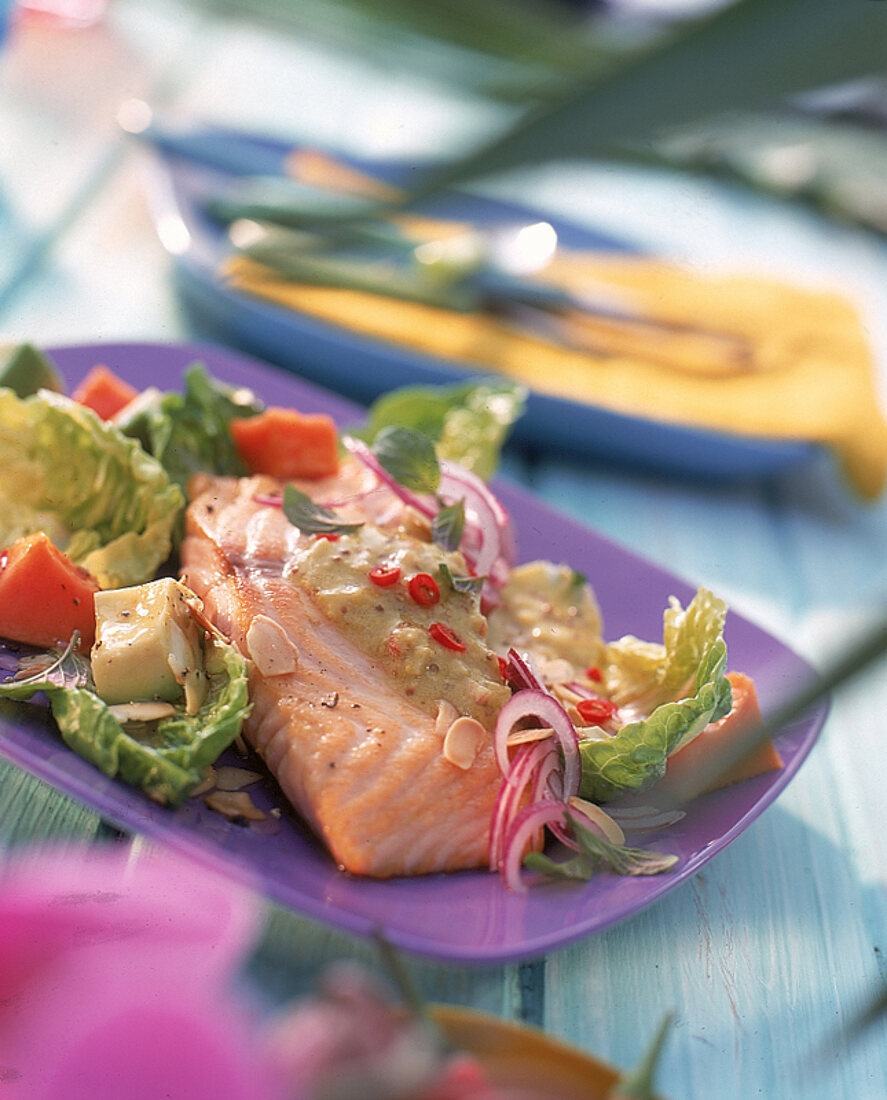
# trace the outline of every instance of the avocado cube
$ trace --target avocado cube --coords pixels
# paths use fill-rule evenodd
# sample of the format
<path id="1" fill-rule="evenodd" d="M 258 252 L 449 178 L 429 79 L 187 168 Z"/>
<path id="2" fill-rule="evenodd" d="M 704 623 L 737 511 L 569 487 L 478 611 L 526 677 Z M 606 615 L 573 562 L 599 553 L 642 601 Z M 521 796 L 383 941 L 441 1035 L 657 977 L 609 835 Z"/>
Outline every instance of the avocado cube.
<path id="1" fill-rule="evenodd" d="M 108 704 L 117 704 L 148 700 L 163 700 L 175 703 L 184 701 L 188 713 L 195 713 L 202 704 L 206 690 L 201 629 L 192 615 L 190 605 L 197 597 L 173 578 L 163 578 L 139 586 L 97 592 L 95 598 L 96 622 L 96 640 L 91 652 L 92 671 L 97 693 Z"/>

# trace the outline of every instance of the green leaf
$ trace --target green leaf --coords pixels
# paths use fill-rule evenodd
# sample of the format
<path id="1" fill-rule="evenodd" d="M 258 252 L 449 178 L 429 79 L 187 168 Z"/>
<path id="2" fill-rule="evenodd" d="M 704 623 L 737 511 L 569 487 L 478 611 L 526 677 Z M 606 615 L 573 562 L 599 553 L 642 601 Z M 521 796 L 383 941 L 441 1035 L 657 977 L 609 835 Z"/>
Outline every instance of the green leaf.
<path id="1" fill-rule="evenodd" d="M 568 813 L 566 816 L 581 852 L 595 865 L 608 868 L 617 874 L 625 876 L 649 876 L 659 874 L 669 870 L 678 861 L 676 856 L 639 848 L 629 847 L 612 843 L 583 825 L 575 816 Z"/>
<path id="2" fill-rule="evenodd" d="M 640 685 L 644 694 L 635 698 L 633 705 L 647 704 L 653 708 L 646 718 L 627 723 L 612 737 L 580 741 L 582 776 L 580 794 L 593 802 L 605 802 L 627 793 L 646 789 L 664 775 L 668 755 L 697 736 L 707 725 L 728 713 L 732 704 L 732 689 L 726 675 L 727 648 L 722 635 L 726 607 L 706 589 L 700 589 L 685 611 L 675 602 L 665 613 L 665 645 L 651 649 L 647 680 Z M 644 644 L 632 638 L 629 654 Z M 689 693 L 680 699 L 668 694 L 684 689 Z M 608 660 L 613 661 L 613 648 L 608 646 Z M 608 665 L 607 678 L 609 688 L 612 672 Z"/>
<path id="3" fill-rule="evenodd" d="M 828 0 L 738 0 L 708 17 L 674 32 L 648 52 L 631 58 L 603 76 L 573 77 L 559 98 L 526 112 L 516 123 L 484 145 L 450 162 L 411 194 L 412 201 L 469 180 L 546 161 L 617 156 L 632 143 L 651 139 L 666 129 L 724 111 L 759 108 L 799 92 L 883 72 L 887 22 L 887 4 L 869 2 L 857 7 Z"/>
<path id="4" fill-rule="evenodd" d="M 173 531 L 184 504 L 183 494 L 159 463 L 134 440 L 125 437 L 120 430 L 66 396 L 45 390 L 20 400 L 10 389 L 0 389 L 0 468 L 4 469 L 0 490 L 0 545 L 8 545 L 22 535 L 43 529 L 70 558 L 92 572 L 102 587 L 118 587 L 143 582 L 153 575 L 170 553 Z"/>
<path id="5" fill-rule="evenodd" d="M 193 473 L 202 472 L 223 475 L 242 476 L 248 472 L 238 455 L 231 436 L 230 425 L 232 420 L 254 415 L 262 410 L 262 405 L 250 390 L 232 387 L 211 377 L 202 363 L 196 362 L 186 368 L 182 393 L 148 390 L 134 402 L 128 416 L 117 424 L 125 434 L 138 440 L 164 467 L 173 481 L 184 489 Z"/>
<path id="6" fill-rule="evenodd" d="M 308 495 L 291 485 L 286 485 L 283 492 L 282 508 L 286 518 L 304 534 L 351 534 L 361 528 L 361 523 L 351 524 L 341 522 L 334 512 L 315 503 Z"/>
<path id="7" fill-rule="evenodd" d="M 203 5 L 235 16 L 242 21 L 257 20 L 300 38 L 330 43 L 336 50 L 350 52 L 364 67 L 371 58 L 380 72 L 393 66 L 452 87 L 462 97 L 471 93 L 508 99 L 536 97 L 567 71 L 605 68 L 626 48 L 611 35 L 599 35 L 584 12 L 562 3 L 547 3 L 536 0 L 509 0 L 508 5 L 481 5 L 475 0 L 448 0 L 444 3 L 428 3 L 421 0 L 300 0 L 299 4 L 282 4 L 277 0 L 202 0 Z"/>
<path id="8" fill-rule="evenodd" d="M 570 830 L 579 847 L 578 853 L 563 860 L 555 860 L 539 852 L 528 853 L 523 862 L 525 867 L 550 877 L 586 881 L 590 880 L 597 871 L 606 869 L 623 876 L 649 876 L 667 872 L 677 861 L 677 857 L 648 850 L 617 845 L 601 837 L 586 826 L 573 814 L 567 812 L 565 816 Z"/>
<path id="9" fill-rule="evenodd" d="M 469 280 L 444 281 L 431 277 L 427 271 L 417 266 L 410 256 L 406 259 L 388 251 L 387 247 L 367 256 L 339 255 L 326 251 L 301 252 L 277 237 L 241 249 L 243 255 L 271 269 L 286 280 L 300 284 L 358 291 L 460 312 L 475 310 L 481 306 L 481 297 Z M 270 219 L 288 217 L 289 211 L 285 204 L 275 209 L 245 206 L 228 212 L 228 216 Z"/>
<path id="10" fill-rule="evenodd" d="M 406 427 L 392 425 L 381 430 L 375 438 L 372 447 L 374 454 L 386 471 L 401 485 L 418 493 L 433 493 L 437 490 L 440 479 L 440 469 L 433 441 L 422 433 Z"/>
<path id="11" fill-rule="evenodd" d="M 454 591 L 465 594 L 478 594 L 482 589 L 486 578 L 478 576 L 466 576 L 454 574 L 446 563 L 441 562 L 438 568 L 439 572 L 445 583 Z"/>
<path id="12" fill-rule="evenodd" d="M 563 860 L 556 860 L 540 852 L 530 852 L 524 857 L 523 865 L 526 869 L 534 871 L 550 878 L 557 878 L 573 881 L 589 881 L 595 872 L 595 867 L 583 852 Z"/>
<path id="13" fill-rule="evenodd" d="M 64 380 L 55 365 L 41 352 L 31 344 L 25 343 L 0 349 L 0 387 L 10 388 L 20 397 L 26 397 L 35 394 L 42 388 L 61 393 L 65 392 Z"/>
<path id="14" fill-rule="evenodd" d="M 438 386 L 407 386 L 379 397 L 370 408 L 363 436 L 371 442 L 386 426 L 399 425 L 423 433 L 436 443 L 439 457 L 456 462 L 487 480 L 495 473 L 502 447 L 513 424 L 523 415 L 527 396 L 525 387 L 497 379 L 486 379 L 476 383 L 462 383 Z"/>
<path id="15" fill-rule="evenodd" d="M 654 1076 L 664 1048 L 666 1039 L 673 1023 L 674 1014 L 670 1012 L 664 1016 L 646 1053 L 637 1068 L 622 1075 L 608 1093 L 606 1100 L 656 1100 L 656 1094 L 654 1090 Z"/>
<path id="16" fill-rule="evenodd" d="M 236 648 L 214 633 L 206 642 L 205 665 L 209 686 L 205 702 L 196 714 L 188 715 L 180 705 L 173 716 L 154 721 L 122 724 L 81 675 L 58 677 L 62 666 L 57 662 L 25 681 L 8 681 L 0 684 L 0 697 L 23 701 L 41 691 L 45 692 L 63 740 L 73 751 L 99 768 L 104 774 L 140 788 L 157 802 L 173 805 L 181 803 L 202 779 L 206 768 L 238 736 L 249 710 L 247 664 Z M 62 656 L 63 663 L 71 661 L 68 652 Z"/>
<path id="17" fill-rule="evenodd" d="M 456 551 L 460 546 L 464 532 L 465 516 L 464 500 L 461 499 L 451 504 L 442 506 L 432 521 L 431 532 L 433 542 L 444 549 L 451 552 Z"/>

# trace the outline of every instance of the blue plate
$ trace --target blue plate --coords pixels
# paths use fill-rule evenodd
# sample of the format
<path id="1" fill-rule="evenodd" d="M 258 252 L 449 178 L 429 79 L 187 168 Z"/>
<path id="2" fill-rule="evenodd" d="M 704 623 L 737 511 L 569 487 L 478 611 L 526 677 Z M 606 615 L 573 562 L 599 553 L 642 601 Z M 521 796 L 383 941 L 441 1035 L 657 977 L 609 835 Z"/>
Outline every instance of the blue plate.
<path id="1" fill-rule="evenodd" d="M 365 404 L 392 388 L 412 384 L 441 384 L 479 376 L 475 365 L 438 358 L 321 321 L 311 316 L 268 303 L 228 288 L 216 274 L 231 249 L 224 229 L 204 213 L 207 199 L 220 196 L 238 175 L 282 175 L 286 156 L 295 146 L 234 131 L 206 127 L 182 133 L 149 132 L 146 136 L 158 154 L 164 184 L 155 210 L 161 239 L 175 257 L 175 283 L 198 333 L 239 347 Z M 808 460 L 821 451 L 818 446 L 802 442 L 755 438 L 693 428 L 616 413 L 594 405 L 532 392 L 526 414 L 514 430 L 513 442 L 530 448 L 610 464 L 716 481 L 771 475 Z M 484 225 L 546 219 L 567 247 L 626 251 L 627 244 L 536 209 L 456 191 L 426 204 L 425 213 Z M 408 186 L 420 178 L 422 170 L 404 162 L 370 162 L 335 154 L 338 158 L 387 182 Z"/>

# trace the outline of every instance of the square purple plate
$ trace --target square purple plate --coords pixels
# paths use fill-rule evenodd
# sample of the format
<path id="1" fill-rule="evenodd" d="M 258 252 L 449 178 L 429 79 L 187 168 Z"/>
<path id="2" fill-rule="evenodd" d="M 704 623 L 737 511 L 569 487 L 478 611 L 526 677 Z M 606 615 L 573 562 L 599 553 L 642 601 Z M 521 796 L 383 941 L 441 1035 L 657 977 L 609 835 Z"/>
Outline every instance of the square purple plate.
<path id="1" fill-rule="evenodd" d="M 66 748 L 41 708 L 11 703 L 0 705 L 0 755 L 89 806 L 115 826 L 170 846 L 252 885 L 272 900 L 310 918 L 360 936 L 380 931 L 399 949 L 428 957 L 467 964 L 503 963 L 537 956 L 626 920 L 684 882 L 745 829 L 785 788 L 815 743 L 828 709 L 824 702 L 784 730 L 777 740 L 785 768 L 695 801 L 682 821 L 651 836 L 649 845 L 680 857 L 672 873 L 650 878 L 622 878 L 604 873 L 588 884 L 541 884 L 522 897 L 508 893 L 497 876 L 480 871 L 377 882 L 340 872 L 296 818 L 284 810 L 279 829 L 265 834 L 227 821 L 195 799 L 176 811 L 160 807 L 135 790 L 108 778 Z M 496 489 L 515 519 L 521 559 L 544 557 L 566 562 L 589 577 L 601 602 L 608 638 L 630 633 L 653 639 L 661 637 L 662 613 L 671 594 L 686 602 L 694 592 L 686 584 L 510 486 L 499 483 Z M 199 359 L 219 379 L 252 387 L 265 402 L 332 414 L 343 425 L 360 421 L 361 409 L 289 374 L 211 345 L 104 344 L 47 349 L 71 385 L 100 361 L 134 384 L 178 390 L 184 367 Z M 752 623 L 731 612 L 726 630 L 731 666 L 754 676 L 765 713 L 812 673 L 806 662 Z M 263 809 L 283 804 L 278 790 L 269 779 L 253 797 Z"/>

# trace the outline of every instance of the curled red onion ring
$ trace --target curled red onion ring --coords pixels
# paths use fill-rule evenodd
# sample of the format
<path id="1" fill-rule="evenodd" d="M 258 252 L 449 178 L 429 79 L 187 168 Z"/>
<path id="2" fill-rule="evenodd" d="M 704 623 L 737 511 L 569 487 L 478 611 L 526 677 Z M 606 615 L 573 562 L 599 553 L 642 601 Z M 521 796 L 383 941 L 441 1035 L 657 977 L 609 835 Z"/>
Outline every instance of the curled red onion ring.
<path id="1" fill-rule="evenodd" d="M 528 688 L 514 694 L 502 708 L 497 719 L 493 742 L 494 752 L 502 774 L 510 779 L 511 768 L 508 753 L 508 737 L 516 723 L 523 718 L 532 717 L 539 719 L 543 725 L 553 729 L 563 756 L 563 795 L 565 799 L 578 792 L 581 775 L 581 764 L 576 731 L 565 710 L 553 696 L 544 691 Z"/>
<path id="2" fill-rule="evenodd" d="M 459 499 L 464 500 L 467 522 L 476 530 L 480 544 L 476 550 L 471 549 L 472 565 L 477 575 L 488 576 L 495 581 L 497 576 L 497 563 L 501 561 L 508 567 L 515 561 L 515 547 L 510 517 L 502 504 L 481 478 L 463 467 L 445 460 L 440 463 L 441 479 L 438 491 L 440 498 L 450 503 Z"/>
<path id="3" fill-rule="evenodd" d="M 501 584 L 507 574 L 507 566 L 514 562 L 515 550 L 512 525 L 507 512 L 486 484 L 474 473 L 456 464 L 445 460 L 440 463 L 441 476 L 437 496 L 447 504 L 462 499 L 465 506 L 467 530 L 463 539 L 463 553 L 477 576 L 489 576 L 493 586 Z M 345 436 L 342 441 L 347 450 L 367 466 L 401 500 L 427 518 L 432 519 L 438 510 L 429 498 L 405 488 L 386 470 L 366 443 L 353 437 Z"/>
<path id="4" fill-rule="evenodd" d="M 505 840 L 501 871 L 506 887 L 516 893 L 527 893 L 527 887 L 521 876 L 521 867 L 526 847 L 540 829 L 546 826 L 563 825 L 567 808 L 565 804 L 548 799 L 544 799 L 525 808 L 512 821 Z"/>
<path id="5" fill-rule="evenodd" d="M 518 809 L 525 790 L 531 781 L 534 785 L 532 801 L 537 801 L 537 792 L 540 787 L 540 774 L 547 778 L 551 771 L 559 765 L 558 757 L 552 739 L 539 742 L 527 743 L 519 747 L 512 761 L 508 777 L 503 779 L 497 797 L 491 821 L 489 850 L 491 871 L 497 870 L 501 864 L 503 856 L 503 839 Z"/>
<path id="6" fill-rule="evenodd" d="M 342 442 L 346 449 L 377 475 L 377 478 L 405 503 L 430 519 L 436 514 L 436 510 L 432 503 L 427 498 L 404 487 L 389 473 L 379 461 L 369 446 L 361 440 L 350 436 L 343 436 Z"/>

